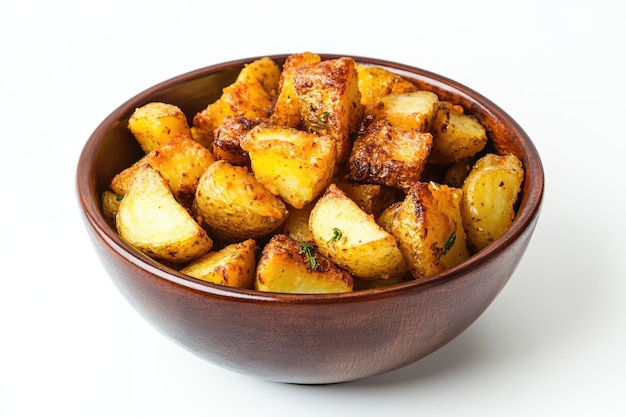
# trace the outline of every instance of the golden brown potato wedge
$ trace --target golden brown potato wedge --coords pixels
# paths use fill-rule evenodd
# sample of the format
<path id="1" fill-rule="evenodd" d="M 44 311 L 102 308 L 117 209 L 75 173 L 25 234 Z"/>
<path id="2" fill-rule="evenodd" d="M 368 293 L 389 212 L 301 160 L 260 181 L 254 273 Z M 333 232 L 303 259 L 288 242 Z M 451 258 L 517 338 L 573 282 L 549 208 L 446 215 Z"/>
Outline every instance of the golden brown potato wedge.
<path id="1" fill-rule="evenodd" d="M 251 72 L 246 72 L 247 67 L 258 68 L 254 62 L 242 70 L 236 81 L 223 89 L 222 94 L 215 102 L 211 103 L 203 110 L 199 112 L 194 116 L 191 130 L 192 138 L 211 150 L 216 131 L 226 116 L 242 116 L 249 119 L 261 118 L 268 120 L 274 103 L 272 96 L 266 90 L 262 80 L 253 75 L 254 69 L 248 70 Z"/>
<path id="2" fill-rule="evenodd" d="M 463 228 L 460 210 L 460 205 L 462 190 L 432 183 L 418 182 L 409 191 L 403 202 L 396 210 L 391 225 L 392 233 L 395 237 L 415 279 L 424 278 L 454 266 L 469 258 L 469 253 Z"/>
<path id="3" fill-rule="evenodd" d="M 276 97 L 281 73 L 281 69 L 273 60 L 268 57 L 263 57 L 245 65 L 237 77 L 236 82 L 249 82 L 253 79 L 258 80 L 270 97 Z"/>
<path id="4" fill-rule="evenodd" d="M 439 107 L 433 120 L 431 132 L 433 135 L 433 144 L 430 156 L 429 162 L 434 163 L 451 163 L 472 157 L 481 151 L 485 146 L 487 142 L 487 135 L 486 130 L 482 124 L 473 116 L 465 113 L 462 107 L 448 102 L 440 102 Z"/>
<path id="5" fill-rule="evenodd" d="M 295 69 L 303 65 L 310 63 L 316 63 L 321 61 L 320 56 L 314 53 L 308 52 L 289 55 L 286 59 L 283 66 L 279 81 L 278 96 L 270 120 L 271 124 L 296 128 L 302 127 L 302 120 L 298 104 L 298 100 L 294 85 L 294 79 Z"/>
<path id="6" fill-rule="evenodd" d="M 429 132 L 435 115 L 438 108 L 439 100 L 437 94 L 427 91 L 419 91 L 394 94 L 383 97 L 377 102 L 371 105 L 366 108 L 366 114 L 370 115 L 378 120 L 386 120 L 394 127 L 406 130 L 417 130 L 423 132 Z"/>
<path id="7" fill-rule="evenodd" d="M 204 254 L 211 249 L 213 242 L 207 234 L 180 203 L 175 199 L 166 181 L 157 170 L 149 165 L 145 164 L 138 169 L 126 194 L 120 203 L 116 217 L 116 225 L 118 233 L 123 239 L 143 253 L 156 259 L 174 262 L 186 262 Z"/>
<path id="8" fill-rule="evenodd" d="M 297 209 L 316 199 L 331 182 L 337 161 L 337 150 L 333 138 L 327 135 L 319 135 L 286 127 L 264 124 L 260 124 L 251 130 L 240 142 L 241 148 L 249 154 L 252 170 L 258 182 L 274 194 L 279 196 L 286 202 Z"/>
<path id="9" fill-rule="evenodd" d="M 418 91 L 418 87 L 409 80 L 384 68 L 370 65 L 361 64 L 357 64 L 358 78 L 359 89 L 361 93 L 361 102 L 364 106 L 368 106 L 377 102 L 383 97 L 392 94 L 404 93 Z"/>
<path id="10" fill-rule="evenodd" d="M 231 244 L 217 251 L 211 251 L 193 261 L 182 269 L 181 268 L 180 272 L 195 278 L 216 284 L 238 288 L 249 289 L 253 288 L 256 265 L 256 251 L 257 247 L 256 242 L 252 239 L 248 239 L 242 242 Z"/>
<path id="11" fill-rule="evenodd" d="M 274 236 L 264 248 L 256 270 L 254 286 L 256 290 L 269 292 L 311 294 L 320 293 L 344 293 L 353 291 L 353 279 L 350 274 L 335 265 L 323 256 L 312 246 L 299 243 L 286 235 L 278 234 Z"/>
<path id="12" fill-rule="evenodd" d="M 322 254 L 341 267 L 351 272 L 354 276 L 364 279 L 386 279 L 404 274 L 408 269 L 401 252 L 394 237 L 379 226 L 372 215 L 366 213 L 340 189 L 332 183 L 316 203 L 310 215 L 309 224 L 315 243 Z"/>
<path id="13" fill-rule="evenodd" d="M 159 102 L 152 102 L 135 109 L 128 122 L 128 127 L 138 142 L 145 153 L 149 152 L 168 141 L 172 137 L 180 135 L 191 137 L 190 128 L 186 116 L 181 109 L 172 104 Z"/>
<path id="14" fill-rule="evenodd" d="M 524 177 L 524 171 L 521 161 L 513 155 L 503 155 L 487 154 L 476 162 L 463 185 L 463 197 L 461 207 L 463 222 L 471 248 L 475 251 L 479 251 L 502 235 L 511 225 L 515 216 L 515 207 Z"/>
<path id="15" fill-rule="evenodd" d="M 220 160 L 213 163 L 204 173 L 199 182 L 196 193 L 195 206 L 202 225 L 215 237 L 222 241 L 231 243 L 263 237 L 279 228 L 287 217 L 288 211 L 282 200 L 271 193 L 261 185 L 247 168 L 233 165 L 225 161 Z"/>
<path id="16" fill-rule="evenodd" d="M 360 92 L 358 88 L 358 74 L 355 61 L 351 58 L 339 58 L 320 61 L 300 66 L 295 69 L 294 80 L 294 88 L 297 94 L 299 111 L 306 130 L 321 135 L 330 135 L 336 141 L 338 160 L 343 163 L 348 158 L 351 141 L 351 134 L 355 133 L 357 129 L 363 114 L 363 109 Z"/>
<path id="17" fill-rule="evenodd" d="M 395 127 L 385 120 L 376 120 L 365 124 L 354 142 L 348 162 L 348 178 L 354 181 L 379 184 L 406 190 L 410 188 L 415 182 L 420 180 L 429 155 L 432 144 L 432 137 L 430 133 L 413 130 L 407 130 Z"/>
<path id="18" fill-rule="evenodd" d="M 123 170 L 114 177 L 109 186 L 111 190 L 120 195 L 125 195 L 130 184 L 137 170 L 143 165 L 148 164 L 158 170 L 167 181 L 177 199 L 187 206 L 192 202 L 199 179 L 206 169 L 214 162 L 214 158 L 209 150 L 186 135 L 177 135 L 155 148 L 130 167 Z"/>

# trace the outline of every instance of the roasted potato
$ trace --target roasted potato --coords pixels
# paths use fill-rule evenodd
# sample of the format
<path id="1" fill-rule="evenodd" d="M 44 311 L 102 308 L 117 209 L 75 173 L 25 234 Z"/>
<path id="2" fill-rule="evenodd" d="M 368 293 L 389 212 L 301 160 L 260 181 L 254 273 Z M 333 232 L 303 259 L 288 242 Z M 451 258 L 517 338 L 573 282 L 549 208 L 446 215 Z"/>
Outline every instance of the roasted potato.
<path id="1" fill-rule="evenodd" d="M 402 254 L 398 247 L 396 239 L 377 224 L 373 216 L 366 213 L 340 189 L 332 183 L 316 203 L 310 214 L 309 224 L 315 243 L 322 254 L 341 267 L 351 272 L 354 276 L 364 279 L 386 279 L 402 275 L 408 270 Z"/>
<path id="2" fill-rule="evenodd" d="M 413 130 L 407 130 L 395 127 L 385 120 L 375 120 L 370 123 L 366 123 L 354 142 L 348 162 L 348 178 L 353 181 L 379 184 L 404 190 L 408 189 L 417 181 L 421 179 L 422 172 L 427 162 L 432 144 L 432 137 L 430 133 Z"/>
<path id="3" fill-rule="evenodd" d="M 336 177 L 333 181 L 345 194 L 367 213 L 377 217 L 391 204 L 400 200 L 403 198 L 403 193 L 399 189 L 378 184 L 360 183 Z"/>
<path id="4" fill-rule="evenodd" d="M 306 130 L 321 135 L 330 135 L 336 142 L 338 158 L 338 162 L 343 162 L 348 158 L 351 142 L 351 136 L 357 129 L 363 114 L 363 109 L 360 92 L 358 86 L 358 74 L 355 61 L 351 58 L 337 58 L 304 65 L 296 67 L 293 81 L 298 100 L 299 111 Z"/>
<path id="5" fill-rule="evenodd" d="M 320 55 L 309 52 L 305 52 L 290 55 L 286 59 L 283 66 L 279 82 L 278 95 L 270 120 L 271 124 L 279 126 L 284 126 L 296 128 L 301 128 L 303 121 L 301 117 L 298 102 L 298 98 L 294 86 L 294 76 L 296 68 L 309 63 L 316 63 L 321 61 Z"/>
<path id="6" fill-rule="evenodd" d="M 417 87 L 413 82 L 394 73 L 384 68 L 370 65 L 357 64 L 359 90 L 361 94 L 361 102 L 364 106 L 368 106 L 377 102 L 383 97 L 388 95 L 418 91 Z"/>
<path id="7" fill-rule="evenodd" d="M 448 102 L 440 102 L 439 106 L 432 123 L 433 144 L 430 156 L 429 162 L 434 163 L 451 163 L 472 157 L 482 151 L 487 142 L 487 136 L 485 127 L 480 123 L 476 117 L 465 113 L 462 107 L 458 105 L 454 105 Z"/>
<path id="8" fill-rule="evenodd" d="M 254 288 L 260 291 L 271 292 L 308 294 L 319 293 L 344 293 L 353 291 L 353 278 L 348 272 L 343 270 L 325 258 L 312 246 L 299 243 L 284 234 L 275 234 L 264 248 L 256 269 Z"/>
<path id="9" fill-rule="evenodd" d="M 216 131 L 226 116 L 242 116 L 249 119 L 261 118 L 268 119 L 273 108 L 274 100 L 260 79 L 253 75 L 255 71 L 246 72 L 246 67 L 240 73 L 236 81 L 224 88 L 220 97 L 215 102 L 208 104 L 206 108 L 194 116 L 191 130 L 192 138 L 211 150 Z M 254 66 L 255 62 L 249 65 Z"/>
<path id="10" fill-rule="evenodd" d="M 130 184 L 137 170 L 143 165 L 148 164 L 158 170 L 167 181 L 176 198 L 187 206 L 191 203 L 199 180 L 203 173 L 214 161 L 214 157 L 209 150 L 186 135 L 176 135 L 147 154 L 134 164 L 117 174 L 112 180 L 109 186 L 111 190 L 119 195 L 125 195 Z"/>
<path id="11" fill-rule="evenodd" d="M 515 217 L 515 207 L 524 177 L 524 171 L 521 161 L 513 155 L 505 155 L 487 154 L 476 162 L 463 184 L 463 196 L 461 206 L 464 227 L 467 233 L 469 245 L 475 251 L 479 251 L 498 238 L 509 228 Z"/>
<path id="12" fill-rule="evenodd" d="M 282 227 L 282 233 L 292 238 L 298 242 L 312 244 L 314 243 L 312 234 L 309 225 L 310 212 L 314 206 L 314 202 L 312 202 L 299 209 L 290 208 L 288 217 Z"/>
<path id="13" fill-rule="evenodd" d="M 281 69 L 273 60 L 268 57 L 263 57 L 245 65 L 237 77 L 236 82 L 252 82 L 254 78 L 259 82 L 270 97 L 276 97 L 281 75 Z"/>
<path id="14" fill-rule="evenodd" d="M 225 160 L 234 165 L 249 166 L 250 160 L 248 153 L 241 148 L 240 143 L 241 139 L 254 127 L 263 122 L 263 119 L 250 119 L 240 116 L 227 116 L 222 122 L 220 126 L 215 133 L 215 138 L 213 144 L 213 154 L 215 158 Z"/>
<path id="15" fill-rule="evenodd" d="M 253 128 L 240 142 L 241 148 L 248 153 L 254 175 L 259 182 L 272 193 L 279 196 L 286 202 L 296 208 L 301 208 L 318 197 L 329 184 L 335 171 L 337 160 L 337 150 L 334 139 L 328 135 L 320 135 L 290 128 L 271 125 L 263 123 Z"/>
<path id="16" fill-rule="evenodd" d="M 439 104 L 438 96 L 433 92 L 419 90 L 421 91 L 394 94 L 385 96 L 375 103 L 366 108 L 366 114 L 371 116 L 375 119 L 388 121 L 394 127 L 406 130 L 415 130 L 423 132 L 429 132 Z"/>
<path id="17" fill-rule="evenodd" d="M 456 265 L 468 258 L 470 254 L 468 249 L 460 211 L 460 204 L 463 190 L 433 183 L 418 182 L 410 189 L 402 203 L 396 208 L 391 225 L 392 234 L 396 239 L 415 279 L 422 279 Z"/>
<path id="18" fill-rule="evenodd" d="M 238 242 L 250 238 L 254 239 L 266 236 L 280 227 L 287 217 L 288 211 L 282 200 L 272 194 L 259 183 L 251 172 L 245 167 L 236 166 L 221 160 L 213 163 L 205 172 L 199 182 L 195 197 L 195 206 L 202 225 L 218 240 L 230 243 Z"/>
<path id="19" fill-rule="evenodd" d="M 257 247 L 256 242 L 252 239 L 248 239 L 242 242 L 230 244 L 218 251 L 211 251 L 196 259 L 180 270 L 180 272 L 195 278 L 216 284 L 238 288 L 249 289 L 253 288 L 256 266 L 256 253 Z"/>
<path id="20" fill-rule="evenodd" d="M 191 137 L 191 133 L 186 116 L 179 107 L 172 104 L 159 102 L 150 102 L 136 109 L 130 117 L 128 123 L 128 128 L 138 142 L 145 153 L 149 152 L 168 141 L 172 137 L 180 135 Z"/>
<path id="21" fill-rule="evenodd" d="M 211 249 L 213 242 L 202 227 L 193 219 L 185 208 L 175 199 L 166 181 L 157 170 L 146 163 L 138 169 L 126 194 L 120 203 L 116 217 L 116 227 L 120 237 L 145 254 L 156 259 L 174 262 L 187 262 L 202 255 Z"/>
<path id="22" fill-rule="evenodd" d="M 114 192 L 110 190 L 105 190 L 102 195 L 102 207 L 103 213 L 106 219 L 113 224 L 115 223 L 115 218 L 121 202 L 123 196 Z"/>

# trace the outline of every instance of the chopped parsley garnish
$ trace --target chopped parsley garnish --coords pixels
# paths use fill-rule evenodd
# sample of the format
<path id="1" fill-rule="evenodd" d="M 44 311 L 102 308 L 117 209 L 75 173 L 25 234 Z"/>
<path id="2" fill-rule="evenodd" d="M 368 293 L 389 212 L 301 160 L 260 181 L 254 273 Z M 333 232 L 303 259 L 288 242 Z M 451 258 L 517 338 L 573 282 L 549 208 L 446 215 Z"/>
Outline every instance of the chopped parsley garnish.
<path id="1" fill-rule="evenodd" d="M 454 231 L 450 236 L 446 242 L 444 246 L 443 251 L 441 256 L 443 256 L 446 254 L 447 254 L 454 244 L 456 239 L 456 234 Z"/>
<path id="2" fill-rule="evenodd" d="M 312 254 L 313 246 L 310 245 L 305 243 L 299 243 L 300 247 L 299 254 L 305 254 L 309 261 L 312 269 L 316 270 L 318 266 L 315 256 Z"/>
<path id="3" fill-rule="evenodd" d="M 333 232 L 333 236 L 326 242 L 330 244 L 331 244 L 341 239 L 343 235 L 341 230 L 337 228 L 333 228 L 332 230 Z"/>

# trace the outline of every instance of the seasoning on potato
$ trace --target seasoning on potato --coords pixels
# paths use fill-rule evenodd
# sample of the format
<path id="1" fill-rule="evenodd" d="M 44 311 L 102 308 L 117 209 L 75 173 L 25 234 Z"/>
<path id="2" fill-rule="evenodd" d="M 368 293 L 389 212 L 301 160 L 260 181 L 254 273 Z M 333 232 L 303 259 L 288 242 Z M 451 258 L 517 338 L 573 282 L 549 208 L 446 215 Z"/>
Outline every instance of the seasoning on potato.
<path id="1" fill-rule="evenodd" d="M 245 65 L 234 81 L 195 114 L 184 115 L 174 103 L 149 103 L 132 113 L 127 127 L 146 154 L 114 177 L 102 197 L 103 212 L 124 240 L 145 254 L 192 277 L 220 285 L 262 291 L 292 293 L 340 293 L 379 288 L 411 280 L 423 279 L 458 265 L 503 235 L 513 222 L 524 177 L 523 162 L 496 146 L 489 146 L 489 133 L 476 117 L 459 105 L 418 87 L 418 83 L 381 67 L 360 64 L 346 57 L 325 60 L 310 51 L 289 55 L 282 66 L 266 57 Z"/>

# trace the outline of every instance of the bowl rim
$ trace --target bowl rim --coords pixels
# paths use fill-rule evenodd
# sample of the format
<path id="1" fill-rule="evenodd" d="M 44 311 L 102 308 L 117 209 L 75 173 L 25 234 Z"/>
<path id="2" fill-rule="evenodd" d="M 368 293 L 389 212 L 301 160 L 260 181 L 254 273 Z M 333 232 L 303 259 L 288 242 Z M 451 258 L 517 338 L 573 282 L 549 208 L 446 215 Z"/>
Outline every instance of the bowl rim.
<path id="1" fill-rule="evenodd" d="M 531 182 L 523 187 L 529 191 L 524 194 L 514 221 L 509 229 L 495 241 L 459 265 L 422 279 L 395 284 L 387 287 L 335 294 L 300 294 L 263 292 L 252 289 L 240 289 L 211 283 L 185 275 L 145 255 L 124 242 L 108 224 L 101 211 L 100 198 L 96 189 L 95 169 L 93 165 L 101 140 L 112 124 L 128 116 L 138 102 L 146 102 L 148 98 L 174 85 L 240 66 L 266 56 L 280 63 L 290 54 L 261 55 L 227 61 L 206 66 L 169 78 L 139 92 L 114 109 L 95 129 L 84 144 L 77 163 L 75 181 L 76 193 L 84 221 L 105 245 L 130 263 L 154 276 L 180 286 L 212 296 L 250 302 L 261 302 L 311 304 L 370 300 L 374 298 L 383 298 L 411 292 L 420 292 L 432 287 L 441 285 L 460 276 L 493 258 L 513 244 L 536 220 L 542 205 L 545 178 L 541 158 L 532 140 L 517 122 L 499 106 L 478 92 L 454 80 L 422 68 L 383 59 L 345 54 L 317 53 L 323 59 L 350 57 L 358 62 L 390 68 L 404 75 L 423 78 L 432 85 L 447 90 L 453 89 L 455 93 L 481 105 L 490 116 L 500 119 L 523 140 L 520 146 L 527 158 L 532 175 L 526 175 L 525 180 Z"/>

